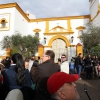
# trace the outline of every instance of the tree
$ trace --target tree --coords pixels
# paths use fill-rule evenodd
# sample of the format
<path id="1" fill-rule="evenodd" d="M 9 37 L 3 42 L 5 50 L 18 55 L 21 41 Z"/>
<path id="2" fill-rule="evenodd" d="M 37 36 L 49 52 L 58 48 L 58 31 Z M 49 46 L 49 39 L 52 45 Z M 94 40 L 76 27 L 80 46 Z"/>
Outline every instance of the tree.
<path id="1" fill-rule="evenodd" d="M 92 51 L 92 48 L 98 46 L 99 46 L 100 42 L 100 27 L 98 27 L 94 25 L 92 24 L 94 23 L 88 23 L 86 26 L 85 30 L 80 38 L 81 38 L 82 44 L 83 42 L 83 46 L 85 50 L 86 51 L 90 51 L 88 52 Z"/>
<path id="2" fill-rule="evenodd" d="M 11 36 L 5 36 L 2 42 L 1 43 L 2 49 L 5 49 L 10 48 L 11 50 L 11 55 L 15 53 L 15 52 L 19 52 L 20 53 L 24 56 L 30 56 L 36 53 L 38 49 L 39 41 L 37 37 L 34 37 L 30 35 L 26 36 L 22 36 L 21 34 L 17 32 L 17 33 Z"/>
<path id="3" fill-rule="evenodd" d="M 11 48 L 12 48 L 12 44 L 11 37 L 10 36 L 6 36 L 2 39 L 4 40 L 0 43 L 2 47 L 2 49 L 6 49 L 10 47 Z"/>

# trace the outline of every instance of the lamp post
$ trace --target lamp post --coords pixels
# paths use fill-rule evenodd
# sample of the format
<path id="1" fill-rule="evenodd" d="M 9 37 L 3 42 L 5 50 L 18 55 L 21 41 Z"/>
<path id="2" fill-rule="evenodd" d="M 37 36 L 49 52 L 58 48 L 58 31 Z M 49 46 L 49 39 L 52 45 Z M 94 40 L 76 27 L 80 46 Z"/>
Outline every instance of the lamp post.
<path id="1" fill-rule="evenodd" d="M 72 58 L 73 54 L 73 50 L 74 50 L 72 46 L 70 44 L 70 52 L 71 56 L 70 60 Z M 72 35 L 70 39 L 72 41 L 70 41 L 72 45 L 74 38 Z"/>
<path id="2" fill-rule="evenodd" d="M 73 43 L 74 38 L 75 37 L 71 36 L 71 43 Z"/>
<path id="3" fill-rule="evenodd" d="M 46 45 L 46 37 L 44 37 L 44 42 Z"/>

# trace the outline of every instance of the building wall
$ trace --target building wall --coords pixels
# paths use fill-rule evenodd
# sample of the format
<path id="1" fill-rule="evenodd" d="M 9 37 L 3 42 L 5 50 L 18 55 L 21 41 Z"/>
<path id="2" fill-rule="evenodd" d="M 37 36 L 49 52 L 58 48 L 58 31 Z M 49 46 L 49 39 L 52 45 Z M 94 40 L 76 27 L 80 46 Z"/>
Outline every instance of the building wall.
<path id="1" fill-rule="evenodd" d="M 15 3 L 16 4 L 11 4 L 10 3 L 11 7 L 10 6 L 6 8 L 4 6 L 1 10 L 0 8 L 0 13 L 1 13 L 3 17 L 4 13 L 9 13 L 9 30 L 1 30 L 0 28 L 0 33 L 4 35 L 2 38 L 6 35 L 10 35 L 15 34 L 15 31 L 17 31 L 23 35 L 30 35 L 35 36 L 35 33 L 38 32 L 39 34 L 39 39 L 40 43 L 44 46 L 44 51 L 48 49 L 52 49 L 52 42 L 56 39 L 58 38 L 64 40 L 69 53 L 68 56 L 72 57 L 70 55 L 71 53 L 73 57 L 74 56 L 76 55 L 76 45 L 79 43 L 81 43 L 79 37 L 78 31 L 79 31 L 78 27 L 85 27 L 86 23 L 89 22 L 89 16 L 73 16 L 67 17 L 69 16 L 63 17 L 48 18 L 36 19 L 29 19 L 27 16 L 17 4 Z M 70 43 L 70 40 L 73 35 L 74 39 L 73 43 Z M 44 36 L 46 39 L 46 45 L 44 41 L 44 40 Z M 37 52 L 36 55 L 40 54 L 42 54 Z M 92 15 L 95 13 L 90 14 Z M 3 55 L 2 53 L 1 55 Z M 72 51 L 73 50 L 75 51 Z"/>
<path id="2" fill-rule="evenodd" d="M 39 37 L 40 43 L 44 45 L 44 40 L 43 42 L 44 38 L 44 34 L 46 27 L 46 22 L 44 21 L 40 21 L 42 22 L 32 22 L 27 24 L 29 24 L 28 27 L 28 32 L 30 35 L 35 36 L 36 31 L 34 30 L 38 29 L 41 30 L 37 33 L 39 33 Z M 35 31 L 35 32 L 34 33 L 34 31 Z"/>
<path id="3" fill-rule="evenodd" d="M 78 34 L 79 30 L 75 29 L 80 26 L 84 26 L 85 27 L 87 22 L 89 22 L 89 18 L 86 19 L 75 19 L 71 20 L 71 23 L 72 29 L 74 32 L 74 34 L 73 34 L 69 36 L 70 39 L 72 35 L 74 36 L 74 45 L 77 45 L 77 43 L 81 43 L 79 37 L 78 39 L 79 35 L 79 32 Z"/>
<path id="4" fill-rule="evenodd" d="M 99 0 L 93 0 L 91 4 L 90 5 L 90 9 L 89 7 L 90 10 L 90 14 L 92 20 L 97 14 L 98 10 Z"/>
<path id="5" fill-rule="evenodd" d="M 100 12 L 94 20 L 93 19 L 93 24 L 99 27 L 100 25 Z"/>
<path id="6" fill-rule="evenodd" d="M 14 31 L 18 31 L 20 33 L 23 35 L 28 35 L 29 34 L 28 29 L 28 22 L 17 9 L 15 9 L 15 13 L 14 24 Z M 14 32 L 14 33 L 15 33 L 16 32 Z"/>
<path id="7" fill-rule="evenodd" d="M 0 36 L 1 34 L 0 39 L 1 42 L 4 37 L 5 36 L 9 36 L 13 34 L 14 32 L 14 24 L 15 12 L 15 8 L 13 7 L 14 8 L 10 8 L 0 9 L 0 19 L 5 18 L 7 21 L 6 26 L 7 24 L 7 28 L 1 29 L 0 30 Z M 0 56 L 5 56 L 6 54 L 5 50 L 2 50 L 0 46 Z"/>
<path id="8" fill-rule="evenodd" d="M 90 13 L 91 18 L 91 22 L 96 26 L 100 26 L 100 19 L 99 21 L 100 17 L 100 0 L 94 0 L 90 6 L 90 10 L 91 14 Z"/>

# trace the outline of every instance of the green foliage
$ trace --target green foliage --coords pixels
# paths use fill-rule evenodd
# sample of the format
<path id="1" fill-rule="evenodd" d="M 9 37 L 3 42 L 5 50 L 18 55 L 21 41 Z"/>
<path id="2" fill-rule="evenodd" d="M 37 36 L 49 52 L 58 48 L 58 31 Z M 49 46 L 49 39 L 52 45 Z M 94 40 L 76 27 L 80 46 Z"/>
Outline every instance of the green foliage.
<path id="1" fill-rule="evenodd" d="M 84 48 L 90 49 L 91 47 L 98 46 L 99 43 L 100 45 L 100 39 L 99 41 L 100 37 L 100 28 L 95 26 L 91 23 L 89 24 L 87 24 L 86 29 L 86 30 L 81 37 L 82 43 L 83 41 Z"/>
<path id="2" fill-rule="evenodd" d="M 17 33 L 11 36 L 5 36 L 2 42 L 1 43 L 2 49 L 6 49 L 10 47 L 11 49 L 11 55 L 17 52 L 21 53 L 22 55 L 26 57 L 26 56 L 30 56 L 36 53 L 38 49 L 39 41 L 37 37 L 34 37 L 30 35 L 26 36 L 22 36 L 21 34 L 17 32 Z"/>
<path id="3" fill-rule="evenodd" d="M 98 27 L 94 25 L 92 24 L 94 23 L 90 23 L 86 25 L 86 28 L 84 32 L 81 37 L 81 41 L 83 42 L 84 51 L 88 51 L 84 53 L 92 53 L 93 55 L 99 50 L 96 48 L 99 48 L 100 40 L 100 27 Z"/>
<path id="4" fill-rule="evenodd" d="M 100 56 L 100 45 L 97 46 L 93 47 L 92 46 L 91 51 L 92 55 L 96 55 Z"/>
<path id="5" fill-rule="evenodd" d="M 5 49 L 10 47 L 11 48 L 12 48 L 12 44 L 11 37 L 9 36 L 5 36 L 2 42 L 0 42 L 0 44 L 2 47 L 2 49 Z"/>

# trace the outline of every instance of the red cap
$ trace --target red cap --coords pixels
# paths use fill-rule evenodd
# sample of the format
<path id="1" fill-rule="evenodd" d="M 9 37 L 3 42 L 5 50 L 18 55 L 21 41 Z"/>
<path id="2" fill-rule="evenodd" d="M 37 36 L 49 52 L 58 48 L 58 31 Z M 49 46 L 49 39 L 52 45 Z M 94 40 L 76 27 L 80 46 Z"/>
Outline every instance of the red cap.
<path id="1" fill-rule="evenodd" d="M 78 80 L 79 77 L 78 74 L 67 74 L 63 72 L 56 72 L 58 73 L 53 73 L 55 74 L 51 75 L 47 82 L 47 88 L 49 93 L 52 94 L 54 93 L 60 88 L 65 84 L 63 83 L 68 83 L 73 82 L 77 80 Z"/>

